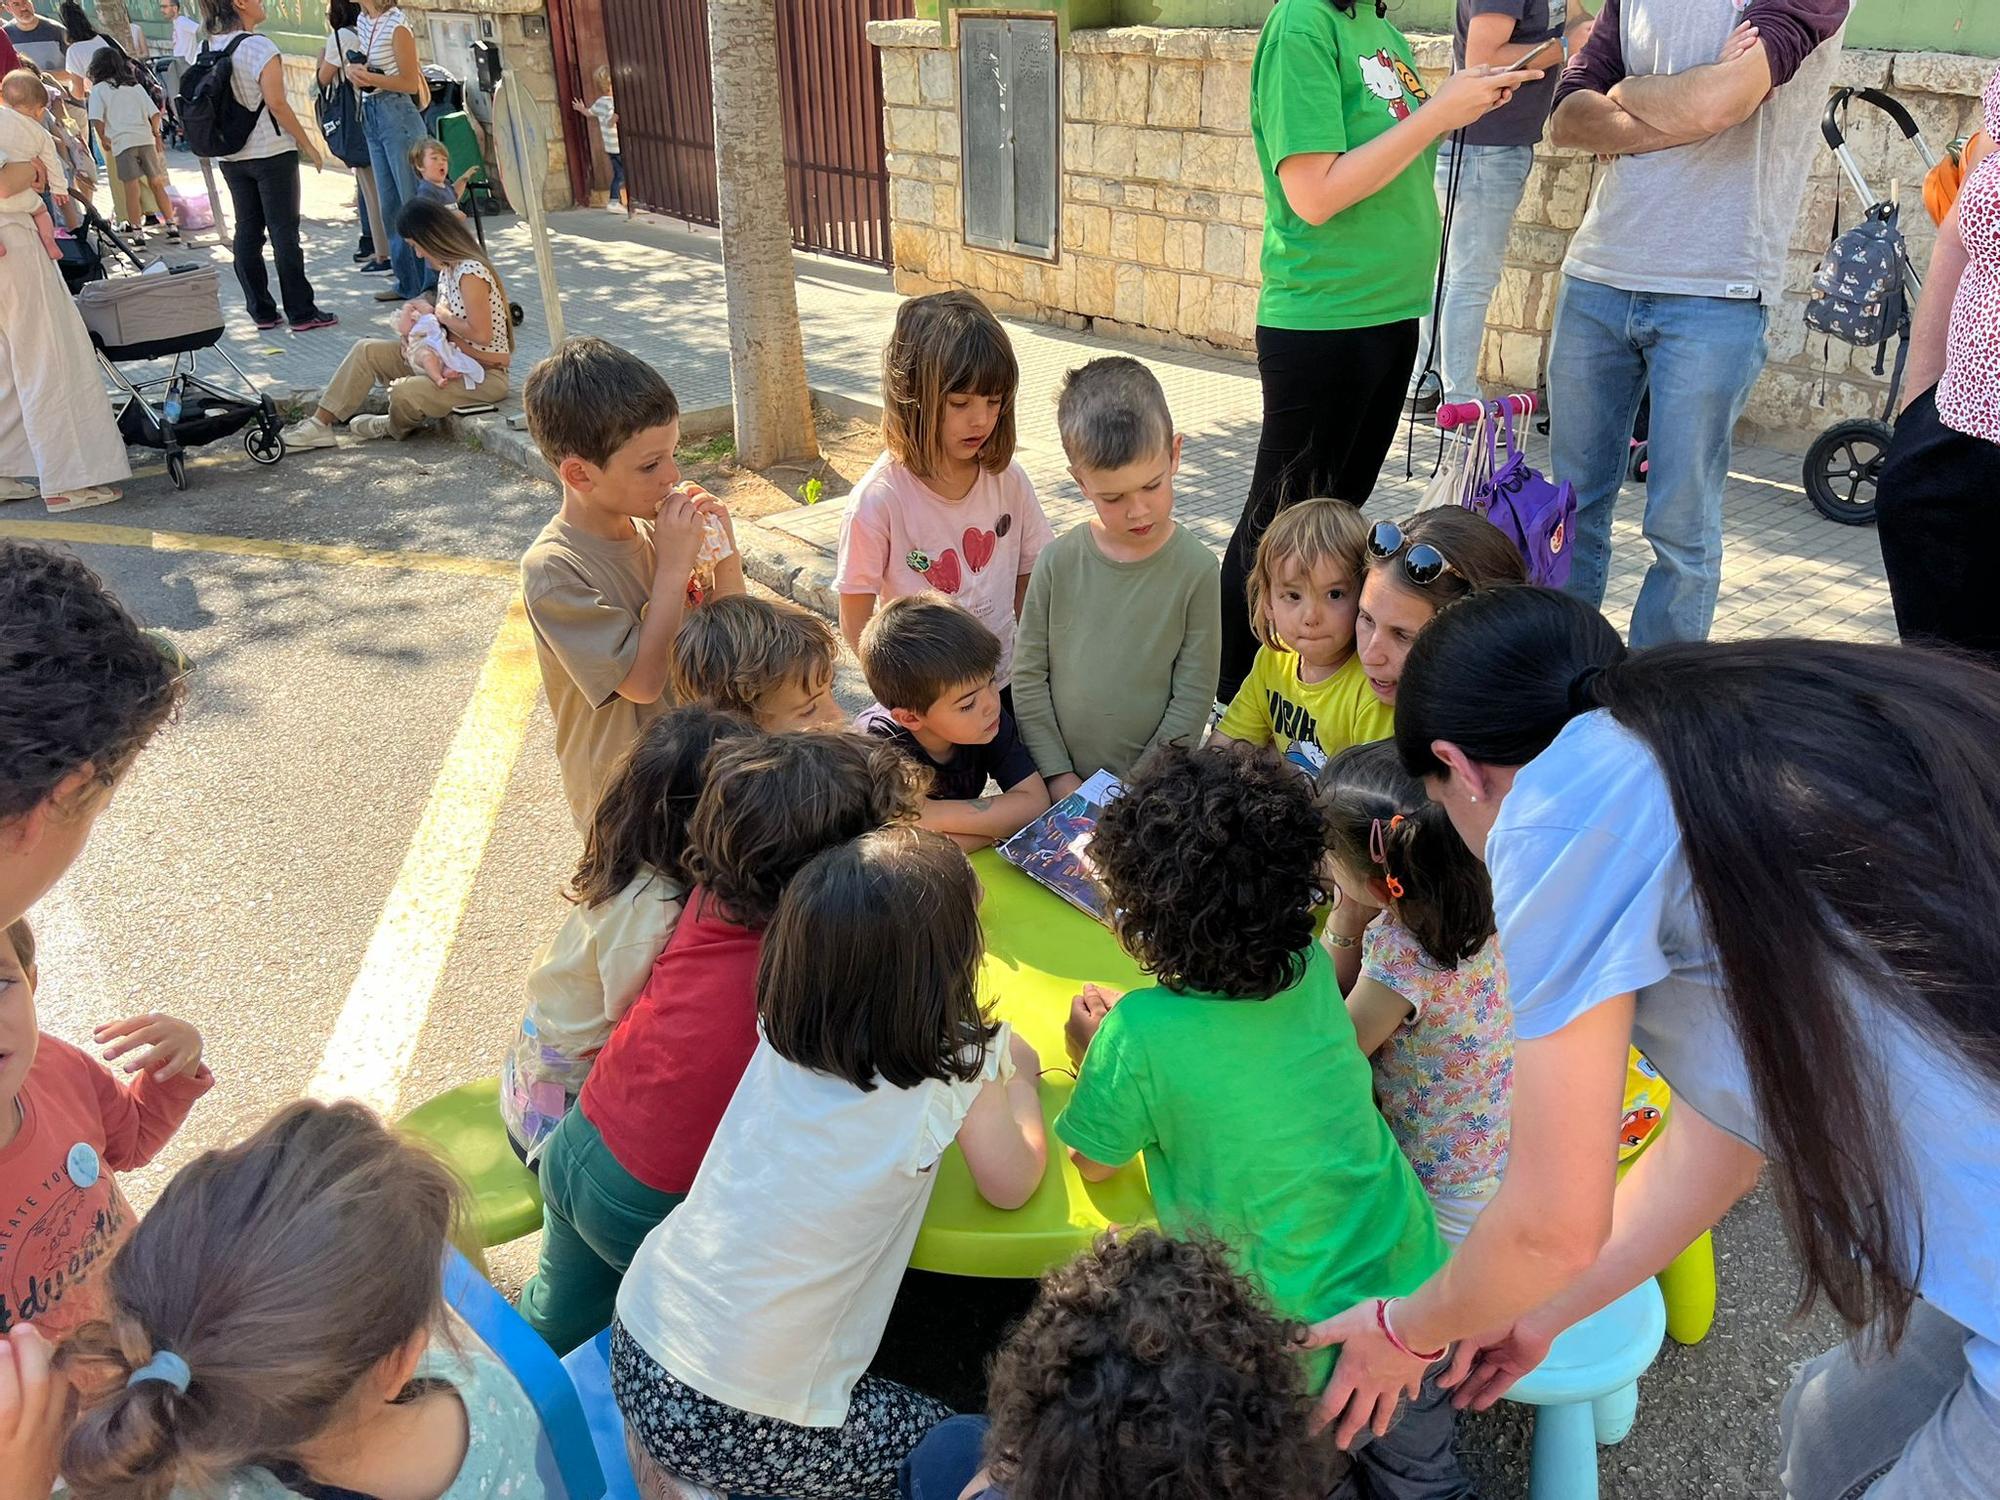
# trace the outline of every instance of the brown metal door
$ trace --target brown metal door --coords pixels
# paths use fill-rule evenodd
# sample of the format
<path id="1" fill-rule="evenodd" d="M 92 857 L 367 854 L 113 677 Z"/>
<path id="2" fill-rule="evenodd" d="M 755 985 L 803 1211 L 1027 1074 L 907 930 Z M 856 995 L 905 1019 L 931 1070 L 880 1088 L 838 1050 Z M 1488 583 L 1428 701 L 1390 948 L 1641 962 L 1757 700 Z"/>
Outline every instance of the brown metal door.
<path id="1" fill-rule="evenodd" d="M 787 195 L 795 245 L 879 265 L 889 261 L 886 166 L 881 131 L 880 69 L 864 31 L 868 20 L 911 17 L 916 0 L 776 0 Z M 715 161 L 706 0 L 603 0 L 605 33 L 616 81 L 621 149 L 633 204 L 696 223 L 717 223 Z"/>

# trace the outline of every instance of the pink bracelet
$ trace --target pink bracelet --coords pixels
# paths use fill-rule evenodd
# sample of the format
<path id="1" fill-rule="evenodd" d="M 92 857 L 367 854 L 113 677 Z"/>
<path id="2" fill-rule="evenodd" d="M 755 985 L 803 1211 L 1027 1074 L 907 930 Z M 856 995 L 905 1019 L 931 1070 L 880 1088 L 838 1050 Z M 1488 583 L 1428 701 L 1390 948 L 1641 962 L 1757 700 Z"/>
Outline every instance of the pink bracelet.
<path id="1" fill-rule="evenodd" d="M 1438 1362 L 1448 1351 L 1448 1346 L 1432 1353 L 1426 1353 L 1413 1349 L 1400 1338 L 1391 1325 L 1389 1318 L 1390 1303 L 1403 1299 L 1397 1298 L 1381 1298 L 1376 1303 L 1376 1321 L 1381 1332 L 1392 1346 L 1407 1357 L 1423 1361 L 1428 1364 Z"/>

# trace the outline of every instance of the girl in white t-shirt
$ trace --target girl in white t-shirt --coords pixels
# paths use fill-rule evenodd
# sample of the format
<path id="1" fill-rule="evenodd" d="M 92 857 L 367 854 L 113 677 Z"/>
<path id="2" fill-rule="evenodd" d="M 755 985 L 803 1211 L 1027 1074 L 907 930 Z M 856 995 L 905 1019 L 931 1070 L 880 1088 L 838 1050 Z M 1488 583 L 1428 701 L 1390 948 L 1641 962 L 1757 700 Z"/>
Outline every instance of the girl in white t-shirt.
<path id="1" fill-rule="evenodd" d="M 684 1203 L 644 1241 L 619 1291 L 612 1333 L 612 1385 L 631 1432 L 653 1465 L 725 1493 L 851 1500 L 894 1496 L 898 1464 L 950 1407 L 868 1372 L 916 1239 L 943 1154 L 957 1140 L 977 1190 L 996 1207 L 1019 1208 L 1037 1189 L 1047 1160 L 1035 1051 L 981 1011 L 976 992 L 982 947 L 976 879 L 961 852 L 941 835 L 897 825 L 822 852 L 790 883 L 764 941 L 757 993 L 761 1038 Z"/>
<path id="2" fill-rule="evenodd" d="M 1003 643 L 997 681 L 1009 686 L 1016 623 L 1035 559 L 1054 536 L 1024 469 L 1014 460 L 1017 363 L 1003 327 L 971 292 L 948 292 L 912 299 L 901 305 L 883 360 L 885 452 L 857 483 L 841 524 L 835 580 L 842 634 L 858 655 L 861 631 L 882 601 L 930 590 L 946 594 L 988 626 Z"/>
<path id="3" fill-rule="evenodd" d="M 526 1162 L 534 1163 L 565 1112 L 574 1105 L 596 1055 L 642 988 L 677 924 L 690 880 L 683 864 L 689 822 L 704 783 L 703 768 L 714 745 L 758 732 L 748 718 L 691 703 L 654 720 L 600 795 L 582 858 L 564 894 L 575 904 L 560 930 L 542 951 L 527 981 L 528 1009 L 502 1065 L 500 1105 L 511 1143 Z"/>

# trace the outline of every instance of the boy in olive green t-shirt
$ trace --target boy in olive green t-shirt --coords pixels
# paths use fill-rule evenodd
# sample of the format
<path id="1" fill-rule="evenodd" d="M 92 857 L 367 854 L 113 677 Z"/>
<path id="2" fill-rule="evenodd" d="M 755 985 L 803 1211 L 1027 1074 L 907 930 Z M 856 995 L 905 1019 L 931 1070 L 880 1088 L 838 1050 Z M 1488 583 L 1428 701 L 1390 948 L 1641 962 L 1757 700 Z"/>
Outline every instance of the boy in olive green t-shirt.
<path id="1" fill-rule="evenodd" d="M 1429 1202 L 1374 1102 L 1372 1071 L 1356 1040 L 1331 964 L 1312 937 L 1324 838 L 1310 783 L 1269 750 L 1246 747 L 1159 750 L 1105 810 L 1090 849 L 1124 946 L 1159 984 L 1118 998 L 1089 987 L 1071 1014 L 1071 1047 L 1082 1054 L 1076 1091 L 1053 1127 L 1086 1178 L 1100 1180 L 1142 1154 L 1159 1222 L 1173 1236 L 1216 1236 L 1284 1317 L 1310 1323 L 1373 1296 L 1406 1295 L 1447 1259 Z M 1454 1418 L 1446 1393 L 1429 1384 L 1389 1433 L 1356 1453 L 1377 1494 L 1410 1498 L 1464 1493 L 1451 1448 Z M 1326 1386 L 1334 1355 L 1322 1349 L 1306 1354 L 1309 1391 Z M 1410 1482 L 1418 1473 L 1437 1476 L 1436 1486 Z"/>

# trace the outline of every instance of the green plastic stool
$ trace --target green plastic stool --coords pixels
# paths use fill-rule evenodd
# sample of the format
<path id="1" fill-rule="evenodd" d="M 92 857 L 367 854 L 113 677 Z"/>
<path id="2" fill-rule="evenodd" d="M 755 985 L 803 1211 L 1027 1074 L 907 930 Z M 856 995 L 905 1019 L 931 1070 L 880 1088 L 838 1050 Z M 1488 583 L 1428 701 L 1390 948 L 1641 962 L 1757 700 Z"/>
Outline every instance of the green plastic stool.
<path id="1" fill-rule="evenodd" d="M 431 1146 L 465 1183 L 471 1198 L 473 1237 L 483 1249 L 505 1244 L 541 1228 L 542 1201 L 537 1178 L 513 1152 L 499 1110 L 499 1081 L 497 1077 L 467 1084 L 433 1098 L 402 1118 L 397 1128 Z"/>

